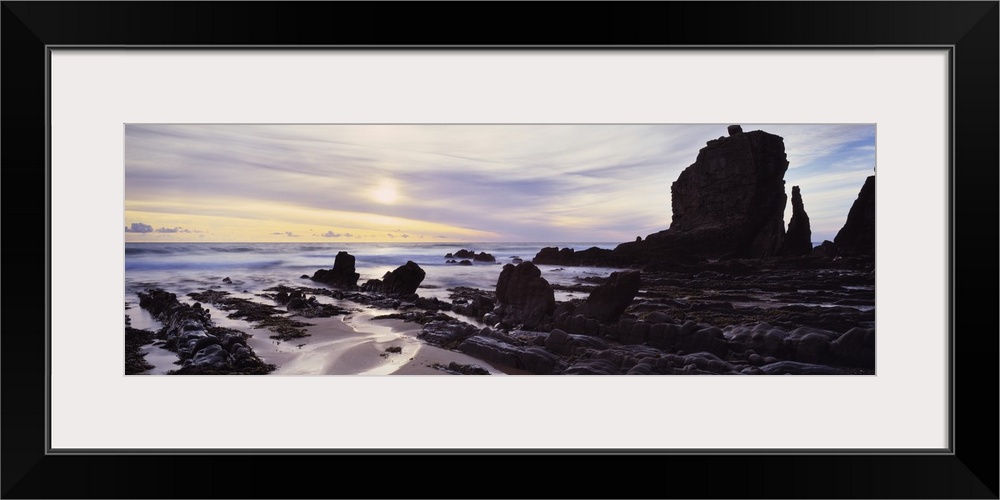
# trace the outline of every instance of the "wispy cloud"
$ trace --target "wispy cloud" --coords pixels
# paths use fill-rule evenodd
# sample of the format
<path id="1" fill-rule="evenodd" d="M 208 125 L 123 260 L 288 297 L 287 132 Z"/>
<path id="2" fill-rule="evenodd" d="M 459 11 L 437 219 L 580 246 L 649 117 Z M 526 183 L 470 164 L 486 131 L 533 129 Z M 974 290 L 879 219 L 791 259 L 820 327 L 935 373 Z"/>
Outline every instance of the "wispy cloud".
<path id="1" fill-rule="evenodd" d="M 385 125 L 128 125 L 125 131 L 125 197 L 127 214 L 160 214 L 164 229 L 194 222 L 219 237 L 254 239 L 254 233 L 280 237 L 391 239 L 424 232 L 440 239 L 487 239 L 531 241 L 629 240 L 667 227 L 670 222 L 670 186 L 684 168 L 693 163 L 705 142 L 725 134 L 725 124 L 715 125 L 468 125 L 389 126 Z M 748 125 L 743 130 L 761 129 L 783 136 L 790 163 L 786 185 L 801 185 L 808 212 L 846 214 L 853 199 L 834 199 L 824 193 L 837 193 L 863 180 L 874 164 L 874 126 L 836 125 Z M 324 226 L 338 228 L 320 234 L 307 228 Z M 266 225 L 266 234 L 239 228 Z M 133 224 L 128 233 L 152 232 Z"/>

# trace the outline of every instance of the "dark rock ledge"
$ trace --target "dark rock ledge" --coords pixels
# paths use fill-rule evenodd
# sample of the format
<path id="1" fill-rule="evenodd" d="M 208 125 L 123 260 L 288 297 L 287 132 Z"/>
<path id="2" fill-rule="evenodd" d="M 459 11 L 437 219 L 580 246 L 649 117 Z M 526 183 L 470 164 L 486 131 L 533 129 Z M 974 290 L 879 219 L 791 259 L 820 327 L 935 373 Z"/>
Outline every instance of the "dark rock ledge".
<path id="1" fill-rule="evenodd" d="M 139 294 L 141 308 L 145 309 L 164 325 L 157 336 L 165 341 L 164 347 L 178 354 L 180 369 L 168 371 L 168 374 L 198 375 L 227 374 L 261 375 L 269 373 L 275 369 L 274 364 L 268 364 L 261 360 L 246 343 L 247 334 L 233 329 L 217 327 L 212 323 L 209 312 L 198 303 L 191 305 L 179 302 L 175 294 L 159 289 L 149 289 Z"/>

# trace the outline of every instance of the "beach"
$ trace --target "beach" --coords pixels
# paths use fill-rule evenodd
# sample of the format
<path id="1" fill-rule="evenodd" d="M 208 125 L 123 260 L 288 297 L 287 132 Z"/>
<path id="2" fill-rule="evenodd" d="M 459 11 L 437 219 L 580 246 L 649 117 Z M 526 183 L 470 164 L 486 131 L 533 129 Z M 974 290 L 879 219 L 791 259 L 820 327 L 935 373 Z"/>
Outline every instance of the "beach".
<path id="1" fill-rule="evenodd" d="M 870 373 L 867 347 L 874 342 L 874 273 L 868 260 L 835 260 L 822 257 L 745 262 L 702 263 L 671 269 L 639 271 L 574 263 L 588 252 L 562 253 L 569 261 L 535 265 L 517 256 L 535 251 L 545 259 L 557 254 L 543 245 L 480 244 L 475 247 L 511 255 L 470 265 L 451 264 L 455 245 L 359 245 L 352 251 L 379 250 L 377 259 L 355 258 L 359 287 L 341 287 L 312 279 L 342 252 L 322 245 L 247 244 L 207 244 L 203 245 L 131 244 L 126 255 L 126 311 L 131 327 L 154 333 L 177 319 L 160 320 L 140 305 L 144 292 L 161 289 L 202 316 L 205 335 L 220 327 L 219 345 L 245 345 L 258 360 L 252 368 L 232 372 L 281 375 L 396 375 L 589 373 L 594 374 L 656 373 Z M 152 368 L 138 373 L 160 375 L 179 372 L 177 342 L 161 338 L 139 348 Z M 395 272 L 385 263 L 415 258 L 423 275 L 410 293 L 394 294 L 387 288 L 370 287 Z M 621 277 L 634 275 L 636 283 L 617 313 L 602 318 L 607 305 L 588 307 L 592 296 L 624 293 L 610 290 Z M 535 271 L 538 284 L 507 293 L 501 283 L 522 269 Z M 552 307 L 538 319 L 524 313 L 536 306 L 520 299 L 550 294 Z M 182 329 L 192 346 L 213 342 Z M 203 373 L 189 367 L 180 373 Z M 224 336 L 246 338 L 224 341 Z"/>
<path id="2" fill-rule="evenodd" d="M 492 374 L 524 373 L 513 367 L 498 367 L 460 352 L 426 344 L 417 338 L 421 325 L 396 319 L 376 319 L 398 311 L 320 295 L 317 301 L 351 310 L 349 314 L 320 318 L 305 318 L 292 313 L 284 315 L 290 319 L 309 323 L 304 337 L 287 340 L 269 338 L 274 333 L 264 328 L 256 328 L 252 321 L 227 317 L 230 312 L 208 303 L 202 303 L 216 325 L 241 331 L 249 335 L 247 343 L 263 360 L 276 366 L 272 375 L 434 375 L 455 373 L 447 370 L 448 365 L 477 366 Z M 138 305 L 138 293 L 148 289 L 162 288 L 177 295 L 180 301 L 193 304 L 197 301 L 185 294 L 209 290 L 226 292 L 231 296 L 264 304 L 279 305 L 263 295 L 266 289 L 278 286 L 335 288 L 301 278 L 330 265 L 337 252 L 327 244 L 129 244 L 126 248 L 126 312 L 133 327 L 156 331 L 163 325 Z M 414 259 L 433 272 L 419 290 L 419 296 L 449 300 L 454 287 L 474 287 L 487 290 L 494 287 L 502 267 L 520 252 L 535 252 L 545 244 L 493 244 L 488 247 L 495 252 L 507 252 L 499 263 L 478 263 L 473 266 L 447 265 L 445 255 L 461 248 L 462 244 L 402 245 L 376 244 L 358 244 L 347 247 L 358 252 L 370 252 L 371 257 L 361 260 L 365 279 L 380 277 L 393 268 L 390 263 Z M 140 349 L 153 368 L 139 373 L 161 376 L 176 368 L 177 354 L 155 344 L 146 344 Z M 568 284 L 599 273 L 602 269 L 588 268 L 554 271 Z M 479 327 L 487 326 L 473 318 L 463 317 L 448 310 L 443 312 Z M 559 295 L 569 300 L 580 293 L 567 289 Z M 401 352 L 386 352 L 398 346 Z"/>

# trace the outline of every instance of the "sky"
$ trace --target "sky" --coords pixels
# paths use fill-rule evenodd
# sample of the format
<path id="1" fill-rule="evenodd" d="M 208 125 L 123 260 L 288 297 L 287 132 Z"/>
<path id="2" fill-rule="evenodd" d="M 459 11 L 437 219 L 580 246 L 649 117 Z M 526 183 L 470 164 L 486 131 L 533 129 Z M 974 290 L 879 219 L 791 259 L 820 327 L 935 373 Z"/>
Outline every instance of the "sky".
<path id="1" fill-rule="evenodd" d="M 725 135 L 729 125 L 226 125 L 129 124 L 124 127 L 125 241 L 286 242 L 624 242 L 668 228 L 671 221 L 671 185 L 708 141 Z M 789 166 L 785 175 L 787 202 L 785 224 L 791 219 L 791 186 L 799 185 L 815 242 L 835 238 L 867 176 L 875 174 L 875 125 L 765 125 L 741 124 L 744 131 L 763 130 L 783 137 Z"/>

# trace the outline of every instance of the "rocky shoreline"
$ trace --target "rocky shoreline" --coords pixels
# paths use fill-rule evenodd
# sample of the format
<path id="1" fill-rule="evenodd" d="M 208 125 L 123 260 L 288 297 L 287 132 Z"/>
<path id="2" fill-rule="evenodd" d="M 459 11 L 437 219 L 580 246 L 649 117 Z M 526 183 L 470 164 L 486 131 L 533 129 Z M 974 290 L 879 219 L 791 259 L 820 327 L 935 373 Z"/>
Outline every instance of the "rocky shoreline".
<path id="1" fill-rule="evenodd" d="M 246 346 L 247 333 L 214 326 L 202 301 L 229 313 L 228 317 L 274 333 L 271 339 L 309 342 L 306 319 L 333 317 L 372 307 L 395 311 L 381 317 L 419 324 L 418 340 L 428 345 L 465 354 L 511 373 L 632 375 L 637 374 L 821 375 L 874 374 L 876 365 L 874 223 L 874 176 L 868 178 L 837 237 L 813 249 L 804 196 L 797 185 L 792 188 L 792 218 L 786 232 L 782 218 L 787 201 L 783 177 L 788 165 L 782 138 L 762 131 L 743 132 L 739 126 L 729 127 L 730 136 L 711 141 L 672 186 L 673 219 L 670 228 L 608 249 L 542 248 L 532 260 L 518 258 L 501 268 L 494 289 L 450 288 L 449 300 L 421 297 L 418 292 L 427 272 L 412 260 L 359 286 L 354 256 L 340 250 L 332 268 L 301 276 L 320 286 L 274 286 L 250 300 L 212 289 L 188 294 L 197 303 L 184 305 L 170 292 L 153 288 L 139 294 L 140 305 L 166 326 L 154 335 L 179 356 L 178 374 L 263 374 L 275 370 Z M 588 296 L 559 302 L 538 265 L 606 267 L 608 275 L 588 277 L 568 288 Z M 143 366 L 135 346 L 149 339 L 149 333 L 126 331 L 126 371 L 133 374 Z M 498 264 L 491 253 L 463 249 L 443 256 L 447 264 Z M 454 363 L 432 367 L 444 374 L 481 374 L 490 372 L 474 365 Z M 401 351 L 382 350 L 381 357 Z"/>
<path id="2" fill-rule="evenodd" d="M 315 310 L 344 315 L 350 310 L 318 302 L 317 295 L 353 302 L 359 310 L 370 306 L 397 311 L 382 317 L 420 324 L 419 339 L 430 345 L 463 353 L 513 373 L 560 374 L 874 374 L 875 362 L 874 262 L 864 258 L 844 259 L 812 258 L 746 261 L 738 260 L 659 271 L 613 271 L 608 277 L 583 280 L 573 289 L 588 292 L 588 296 L 559 303 L 552 299 L 553 290 L 532 262 L 504 266 L 496 291 L 461 287 L 451 289 L 451 301 L 423 298 L 416 294 L 389 294 L 306 287 L 277 287 L 260 298 L 274 304 L 228 297 L 224 292 L 190 293 L 189 297 L 229 309 L 232 317 L 276 333 L 271 338 L 309 343 L 309 338 L 299 334 L 309 324 L 295 318 Z M 149 291 L 139 304 L 169 325 L 155 337 L 167 342 L 185 365 L 175 373 L 261 373 L 263 362 L 251 364 L 252 370 L 225 358 L 240 343 L 238 331 L 213 329 L 203 308 L 181 305 L 165 291 Z M 442 371 L 446 373 L 480 373 L 474 369 Z M 140 338 L 132 330 L 126 338 Z"/>

